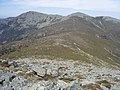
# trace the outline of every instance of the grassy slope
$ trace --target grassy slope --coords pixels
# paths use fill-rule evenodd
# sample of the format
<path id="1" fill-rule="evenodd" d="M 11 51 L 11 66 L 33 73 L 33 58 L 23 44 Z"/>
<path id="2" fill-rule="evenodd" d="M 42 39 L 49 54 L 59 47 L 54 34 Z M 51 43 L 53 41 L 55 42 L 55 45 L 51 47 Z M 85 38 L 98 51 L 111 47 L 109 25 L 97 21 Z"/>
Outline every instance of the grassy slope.
<path id="1" fill-rule="evenodd" d="M 59 35 L 46 37 L 41 39 L 34 40 L 21 42 L 13 43 L 10 45 L 5 47 L 10 48 L 14 48 L 16 51 L 11 52 L 7 54 L 2 55 L 1 58 L 17 58 L 22 57 L 37 56 L 42 56 L 48 57 L 54 59 L 52 58 L 56 58 L 71 59 L 78 60 L 90 63 L 97 64 L 102 61 L 99 60 L 102 60 L 111 64 L 113 64 L 118 65 L 116 64 L 117 62 L 119 66 L 120 61 L 119 58 L 112 55 L 103 48 L 106 48 L 114 52 L 113 50 L 116 50 L 116 48 L 120 50 L 120 49 L 117 44 L 113 44 L 113 42 L 110 42 L 110 41 L 97 38 L 96 37 L 85 34 L 79 33 L 80 32 L 76 32 L 72 33 L 62 34 Z M 107 58 L 110 57 L 111 59 Z M 119 55 L 118 52 L 117 54 Z M 112 59 L 114 60 L 111 60 Z"/>

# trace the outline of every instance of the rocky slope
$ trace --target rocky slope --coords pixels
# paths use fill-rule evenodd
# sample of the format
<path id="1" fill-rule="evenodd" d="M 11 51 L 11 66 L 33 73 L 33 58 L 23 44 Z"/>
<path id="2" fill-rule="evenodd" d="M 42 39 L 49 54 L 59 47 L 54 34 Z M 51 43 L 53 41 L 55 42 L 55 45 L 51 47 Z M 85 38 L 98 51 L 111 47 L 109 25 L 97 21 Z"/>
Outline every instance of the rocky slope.
<path id="1" fill-rule="evenodd" d="M 119 90 L 120 86 L 120 70 L 117 68 L 103 67 L 90 64 L 87 64 L 82 62 L 70 60 L 65 61 L 61 59 L 57 60 L 40 59 L 34 58 L 22 58 L 24 59 L 12 60 L 0 60 L 2 67 L 0 67 L 0 68 L 4 68 L 4 70 L 1 70 L 0 73 L 0 90 L 64 90 L 62 89 L 69 90 Z"/>

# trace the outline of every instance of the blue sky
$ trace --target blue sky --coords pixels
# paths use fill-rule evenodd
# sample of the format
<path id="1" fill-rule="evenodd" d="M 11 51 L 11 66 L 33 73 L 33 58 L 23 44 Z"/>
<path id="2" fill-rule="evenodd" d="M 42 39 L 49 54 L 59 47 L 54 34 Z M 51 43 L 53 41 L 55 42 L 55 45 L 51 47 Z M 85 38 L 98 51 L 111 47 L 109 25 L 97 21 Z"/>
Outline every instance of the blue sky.
<path id="1" fill-rule="evenodd" d="M 22 13 L 29 11 L 37 11 L 43 13 L 54 14 L 67 15 L 71 13 L 78 12 L 86 13 L 87 14 L 93 16 L 110 16 L 120 19 L 120 0 L 0 0 L 0 18 L 3 18 L 16 16 Z"/>

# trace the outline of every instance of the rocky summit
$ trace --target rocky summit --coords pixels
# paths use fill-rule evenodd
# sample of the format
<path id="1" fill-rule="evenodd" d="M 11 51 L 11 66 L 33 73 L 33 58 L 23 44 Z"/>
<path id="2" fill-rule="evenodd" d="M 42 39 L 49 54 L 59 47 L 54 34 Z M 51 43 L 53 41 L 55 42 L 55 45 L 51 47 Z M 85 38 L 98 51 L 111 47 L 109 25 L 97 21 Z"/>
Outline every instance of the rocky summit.
<path id="1" fill-rule="evenodd" d="M 93 17 L 79 12 L 71 14 L 67 16 L 55 15 L 46 14 L 32 11 L 30 11 L 20 15 L 16 17 L 11 17 L 3 19 L 0 19 L 0 90 L 120 90 L 120 20 L 112 17 L 106 16 L 101 16 Z"/>

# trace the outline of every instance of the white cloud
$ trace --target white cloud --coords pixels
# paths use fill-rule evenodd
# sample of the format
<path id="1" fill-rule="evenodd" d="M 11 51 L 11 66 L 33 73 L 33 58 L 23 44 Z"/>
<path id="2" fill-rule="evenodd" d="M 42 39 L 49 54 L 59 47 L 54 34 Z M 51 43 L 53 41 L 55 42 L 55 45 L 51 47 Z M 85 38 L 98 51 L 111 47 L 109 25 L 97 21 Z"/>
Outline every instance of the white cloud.
<path id="1" fill-rule="evenodd" d="M 16 4 L 17 2 L 17 4 L 21 4 L 26 6 L 37 7 L 55 7 L 66 8 L 79 9 L 90 10 L 105 11 L 115 11 L 119 12 L 120 11 L 119 7 L 120 9 L 120 0 L 11 0 L 12 2 Z"/>

